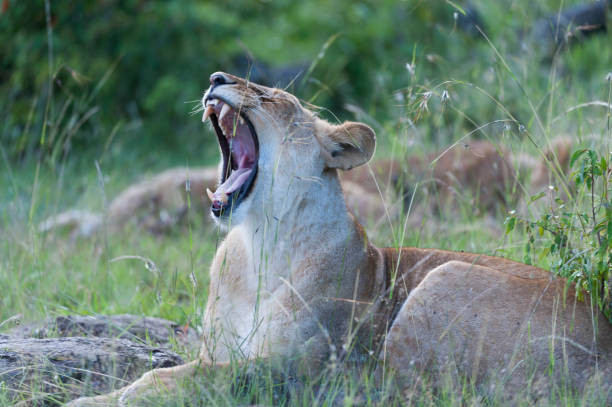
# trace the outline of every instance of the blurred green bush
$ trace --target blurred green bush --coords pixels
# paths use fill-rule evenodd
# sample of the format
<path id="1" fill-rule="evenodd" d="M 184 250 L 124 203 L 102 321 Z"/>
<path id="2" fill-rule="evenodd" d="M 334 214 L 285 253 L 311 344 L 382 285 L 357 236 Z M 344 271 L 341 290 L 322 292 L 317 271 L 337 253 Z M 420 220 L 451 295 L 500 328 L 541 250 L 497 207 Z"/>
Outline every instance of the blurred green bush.
<path id="1" fill-rule="evenodd" d="M 411 60 L 416 42 L 420 47 L 447 41 L 435 24 L 452 24 L 453 8 L 446 4 L 425 5 L 414 2 L 377 1 L 297 2 L 285 0 L 269 2 L 232 1 L 221 2 L 136 0 L 84 2 L 58 0 L 45 3 L 8 1 L 0 19 L 0 52 L 1 56 L 0 92 L 2 96 L 4 127 L 1 138 L 11 157 L 19 157 L 33 150 L 80 149 L 103 144 L 117 123 L 139 127 L 137 143 L 172 146 L 190 142 L 200 125 L 186 116 L 207 86 L 209 74 L 219 69 L 243 75 L 251 74 L 257 81 L 284 85 L 296 76 L 292 90 L 312 101 L 338 110 L 347 101 L 367 106 L 388 106 L 387 88 L 406 83 L 408 75 L 404 65 Z M 67 135 L 92 106 L 100 107 L 71 136 Z M 48 129 L 42 132 L 46 114 Z M 51 91 L 49 85 L 50 71 L 53 78 Z M 250 73 L 250 61 L 257 62 Z M 325 43 L 331 46 L 324 52 L 322 48 Z"/>
<path id="2" fill-rule="evenodd" d="M 397 105 L 410 105 L 409 101 L 389 97 L 394 91 L 401 90 L 399 97 L 414 97 L 416 83 L 426 87 L 450 78 L 475 81 L 495 94 L 502 90 L 503 103 L 528 124 L 531 113 L 521 93 L 503 92 L 504 83 L 512 81 L 479 33 L 462 19 L 465 4 L 447 1 L 423 2 L 418 0 L 402 1 L 276 1 L 112 0 L 86 2 L 51 0 L 38 2 L 5 0 L 0 18 L 0 99 L 2 126 L 0 141 L 12 160 L 34 153 L 56 157 L 70 150 L 105 149 L 114 138 L 122 138 L 124 145 L 173 149 L 189 149 L 202 127 L 197 119 L 188 117 L 208 84 L 209 73 L 219 70 L 250 76 L 258 82 L 287 86 L 305 100 L 330 108 L 344 118 L 353 115 L 344 109 L 347 103 L 363 107 L 369 115 L 381 121 L 397 113 Z M 472 5 L 481 12 L 489 37 L 503 39 L 501 52 L 530 57 L 521 47 L 520 30 L 525 30 L 537 16 L 556 8 L 551 0 L 533 7 L 524 0 L 511 3 L 476 1 Z M 515 67 L 534 90 L 534 100 L 547 95 L 546 76 L 538 66 L 527 68 L 518 60 Z M 479 103 L 472 95 L 458 100 L 476 121 L 493 119 L 497 106 L 484 97 Z M 428 128 L 430 132 L 450 122 L 469 127 L 474 124 L 452 111 Z M 594 68 L 573 62 L 576 57 L 570 57 L 567 66 L 580 65 L 573 70 L 588 78 Z"/>

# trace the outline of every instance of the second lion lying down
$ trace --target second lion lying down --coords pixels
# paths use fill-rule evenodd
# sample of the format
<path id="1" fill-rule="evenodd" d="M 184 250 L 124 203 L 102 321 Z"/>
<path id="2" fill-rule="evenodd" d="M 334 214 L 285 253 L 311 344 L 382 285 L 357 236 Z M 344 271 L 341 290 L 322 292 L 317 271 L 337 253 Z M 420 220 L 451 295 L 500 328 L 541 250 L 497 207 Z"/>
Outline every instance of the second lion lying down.
<path id="1" fill-rule="evenodd" d="M 356 356 L 358 361 L 376 357 L 379 367 L 393 370 L 401 385 L 406 385 L 413 374 L 428 370 L 435 379 L 438 372 L 450 366 L 461 375 L 479 382 L 495 372 L 511 392 L 522 389 L 529 377 L 547 374 L 552 360 L 563 367 L 567 379 L 580 388 L 596 369 L 609 370 L 612 353 L 612 327 L 588 302 L 579 302 L 572 286 L 544 270 L 496 257 L 431 249 L 407 248 L 379 248 L 370 243 L 364 230 L 347 211 L 337 171 L 346 170 L 367 163 L 375 149 L 375 135 L 371 128 L 355 121 L 333 126 L 303 107 L 294 96 L 279 89 L 266 88 L 225 73 L 214 73 L 203 101 L 205 108 L 204 119 L 210 119 L 221 149 L 220 186 L 210 193 L 212 217 L 229 232 L 217 251 L 210 272 L 210 286 L 203 324 L 204 337 L 199 359 L 186 365 L 151 371 L 134 383 L 109 395 L 75 400 L 72 406 L 129 404 L 159 391 L 171 391 L 181 381 L 210 369 L 223 369 L 237 353 L 246 359 L 282 359 L 288 369 L 317 372 L 332 358 Z"/>

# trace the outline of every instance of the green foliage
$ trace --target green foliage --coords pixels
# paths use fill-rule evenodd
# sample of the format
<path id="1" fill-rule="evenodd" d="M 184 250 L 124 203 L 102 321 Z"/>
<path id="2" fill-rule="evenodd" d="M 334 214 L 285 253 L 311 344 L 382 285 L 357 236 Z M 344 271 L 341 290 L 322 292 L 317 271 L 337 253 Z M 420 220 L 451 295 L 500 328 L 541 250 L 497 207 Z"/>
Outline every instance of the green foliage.
<path id="1" fill-rule="evenodd" d="M 536 220 L 529 220 L 513 214 L 506 221 L 506 234 L 514 229 L 518 221 L 524 225 L 528 238 L 525 247 L 524 262 L 531 264 L 535 256 L 549 257 L 553 271 L 575 282 L 579 291 L 589 293 L 593 301 L 612 322 L 612 168 L 611 161 L 612 153 L 601 154 L 591 149 L 577 149 L 571 157 L 570 166 L 575 169 L 571 176 L 577 190 L 573 197 L 565 200 L 557 188 L 553 188 L 550 207 Z M 532 197 L 533 202 L 543 198 L 546 194 L 540 193 Z"/>
<path id="2" fill-rule="evenodd" d="M 156 237 L 133 227 L 114 235 L 101 232 L 89 240 L 72 242 L 66 235 L 37 233 L 36 224 L 44 218 L 70 208 L 101 210 L 124 186 L 171 165 L 212 164 L 217 158 L 217 146 L 197 118 L 189 116 L 214 70 L 222 70 L 266 80 L 262 66 L 276 74 L 300 75 L 290 89 L 304 100 L 329 108 L 341 119 L 359 119 L 374 125 L 378 134 L 378 157 L 401 159 L 404 155 L 438 150 L 467 136 L 487 137 L 505 147 L 542 153 L 534 144 L 560 133 L 570 135 L 584 146 L 572 158 L 574 185 L 568 199 L 566 191 L 555 190 L 543 214 L 530 218 L 515 214 L 507 219 L 505 237 L 494 227 L 499 224 L 474 214 L 473 208 L 425 219 L 417 228 L 407 220 L 366 226 L 370 237 L 379 245 L 414 245 L 501 255 L 546 267 L 575 281 L 610 317 L 610 250 L 612 230 L 611 157 L 585 136 L 598 132 L 589 111 L 571 107 L 597 98 L 611 59 L 610 33 L 592 39 L 556 56 L 551 65 L 545 64 L 527 34 L 536 19 L 559 10 L 559 1 L 471 1 L 483 15 L 483 33 L 465 32 L 457 21 L 469 5 L 459 1 L 288 1 L 114 0 L 91 2 L 9 0 L 7 10 L 0 13 L 0 288 L 0 324 L 4 330 L 14 318 L 36 321 L 55 314 L 133 313 L 164 317 L 197 325 L 206 301 L 207 269 L 221 237 L 217 230 L 200 228 L 201 213 L 190 212 L 190 230 Z M 247 396 L 235 397 L 228 388 L 235 378 L 222 376 L 218 385 L 195 393 L 188 389 L 170 404 L 200 404 L 206 399 L 221 405 L 251 404 L 253 400 L 284 405 L 358 404 L 362 395 L 369 405 L 403 405 L 407 396 L 418 405 L 503 404 L 473 388 L 449 388 L 435 395 L 426 381 L 424 394 L 390 394 L 372 388 L 367 374 L 350 378 L 335 371 L 321 377 L 335 385 L 327 392 L 313 382 L 305 382 L 302 399 L 277 400 L 276 393 L 245 384 Z M 591 405 L 587 395 L 551 391 L 549 404 Z M 536 192 L 529 200 L 534 207 L 550 195 Z M 424 204 L 420 186 L 413 205 Z M 246 55 L 259 63 L 250 71 Z M 0 387 L 0 406 L 9 403 Z M 563 8 L 582 1 L 571 0 L 560 3 Z M 533 403 L 527 388 L 524 405 Z M 321 115 L 334 121 L 335 117 L 323 109 Z M 152 260 L 143 264 L 133 256 Z M 101 167 L 99 177 L 93 160 Z"/>
<path id="3" fill-rule="evenodd" d="M 256 79 L 282 78 L 284 82 L 301 73 L 292 90 L 304 99 L 326 107 L 343 118 L 352 118 L 345 105 L 366 106 L 367 113 L 381 121 L 393 117 L 398 102 L 388 97 L 388 89 L 401 90 L 417 84 L 426 87 L 441 80 L 459 78 L 466 83 L 477 83 L 492 95 L 512 80 L 478 32 L 462 29 L 458 19 L 467 6 L 461 2 L 383 1 L 290 1 L 254 2 L 235 0 L 222 2 L 149 0 L 135 1 L 74 2 L 59 0 L 38 3 L 11 1 L 0 17 L 0 95 L 2 128 L 0 140 L 13 160 L 35 152 L 53 155 L 73 149 L 79 152 L 102 151 L 115 142 L 124 148 L 149 150 L 156 148 L 188 152 L 201 129 L 198 120 L 187 117 L 208 84 L 208 75 L 217 69 L 249 75 L 249 57 L 259 63 L 250 74 Z M 539 4 L 537 13 L 525 13 L 525 2 L 512 2 L 512 12 L 525 14 L 507 24 L 507 7 L 502 3 L 476 2 L 476 7 L 483 15 L 483 32 L 495 42 L 503 39 L 501 53 L 513 53 L 510 63 L 520 82 L 530 89 L 532 100 L 544 99 L 550 90 L 545 69 L 525 62 L 539 57 L 524 47 L 525 35 L 537 17 L 556 11 L 558 6 L 551 2 Z M 557 86 L 583 93 L 594 87 L 594 74 L 610 56 L 605 37 L 558 57 L 573 70 Z M 426 130 L 429 137 L 446 124 L 453 122 L 457 129 L 472 128 L 473 122 L 489 120 L 496 112 L 489 99 L 470 96 L 456 99 L 470 115 L 469 120 L 449 108 L 442 123 L 430 117 Z M 534 115 L 518 92 L 504 92 L 498 97 L 522 123 L 529 124 Z M 200 149 L 214 148 L 214 144 L 197 138 Z M 540 113 L 548 106 L 540 104 Z M 587 57 L 590 64 L 581 63 Z"/>
<path id="4" fill-rule="evenodd" d="M 133 1 L 77 2 L 51 1 L 47 14 L 43 3 L 13 2 L 0 19 L 3 36 L 0 47 L 4 77 L 0 84 L 0 94 L 7 96 L 4 107 L 8 121 L 0 139 L 10 147 L 9 153 L 14 156 L 30 151 L 39 143 L 43 150 L 54 147 L 53 137 L 38 137 L 43 132 L 60 132 L 93 105 L 99 109 L 71 139 L 71 144 L 81 150 L 94 145 L 100 146 L 117 124 L 131 127 L 147 137 L 145 144 L 168 144 L 184 142 L 196 132 L 197 121 L 184 120 L 192 106 L 188 102 L 199 99 L 208 82 L 208 73 L 228 64 L 238 48 L 233 40 L 238 26 L 236 19 L 222 12 L 224 7 L 196 2 Z M 176 126 L 177 122 L 184 123 L 178 133 Z M 144 143 L 139 136 L 131 143 Z"/>

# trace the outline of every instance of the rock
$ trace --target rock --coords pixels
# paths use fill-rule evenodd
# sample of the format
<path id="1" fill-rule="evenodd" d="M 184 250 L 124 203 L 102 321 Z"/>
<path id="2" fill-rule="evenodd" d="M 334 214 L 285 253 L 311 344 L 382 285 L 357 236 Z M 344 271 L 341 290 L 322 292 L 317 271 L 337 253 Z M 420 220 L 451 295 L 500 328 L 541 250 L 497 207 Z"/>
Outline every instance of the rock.
<path id="1" fill-rule="evenodd" d="M 174 342 L 189 351 L 197 351 L 201 343 L 200 335 L 192 328 L 179 326 L 177 323 L 160 318 L 148 317 L 127 314 L 106 316 L 101 315 L 95 316 L 60 316 L 41 323 L 28 324 L 17 327 L 8 332 L 9 336 L 15 338 L 33 338 L 68 337 L 72 336 L 83 337 L 116 338 L 127 339 L 137 343 L 169 348 Z"/>
<path id="2" fill-rule="evenodd" d="M 79 337 L 44 339 L 26 338 L 10 338 L 0 338 L 0 382 L 4 390 L 13 401 L 28 400 L 26 405 L 54 405 L 62 401 L 87 393 L 103 393 L 122 386 L 136 379 L 145 372 L 154 368 L 169 367 L 183 363 L 182 358 L 173 352 L 165 349 L 139 344 L 122 339 Z M 38 399 L 31 401 L 33 395 Z"/>

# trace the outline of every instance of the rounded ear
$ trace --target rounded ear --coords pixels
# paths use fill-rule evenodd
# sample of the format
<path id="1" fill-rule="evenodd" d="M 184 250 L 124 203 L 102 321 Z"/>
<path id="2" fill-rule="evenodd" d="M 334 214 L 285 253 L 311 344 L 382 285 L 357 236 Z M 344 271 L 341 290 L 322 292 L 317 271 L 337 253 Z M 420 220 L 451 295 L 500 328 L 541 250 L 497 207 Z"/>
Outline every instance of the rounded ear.
<path id="1" fill-rule="evenodd" d="M 330 126 L 329 130 L 319 138 L 319 140 L 324 150 L 323 154 L 328 168 L 335 168 L 344 170 L 348 170 L 368 162 L 374 153 L 376 140 L 375 133 L 372 128 L 362 123 L 354 122 L 346 122 L 338 126 Z"/>

